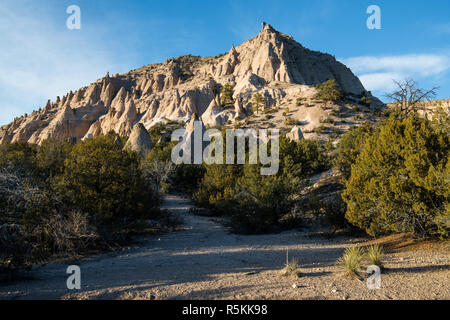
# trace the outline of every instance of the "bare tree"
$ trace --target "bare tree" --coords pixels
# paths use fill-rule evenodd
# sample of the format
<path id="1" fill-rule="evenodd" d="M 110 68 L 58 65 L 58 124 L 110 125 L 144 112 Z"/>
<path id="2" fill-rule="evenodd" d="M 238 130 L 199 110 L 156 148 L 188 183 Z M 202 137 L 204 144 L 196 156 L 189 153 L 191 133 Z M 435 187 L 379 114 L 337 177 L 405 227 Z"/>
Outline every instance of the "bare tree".
<path id="1" fill-rule="evenodd" d="M 161 187 L 168 182 L 175 168 L 174 164 L 170 161 L 161 161 L 158 159 L 152 159 L 154 160 L 147 161 L 143 164 L 142 168 L 146 179 L 152 183 L 154 187 L 155 191 L 159 193 L 161 191 Z"/>
<path id="2" fill-rule="evenodd" d="M 0 223 L 15 223 L 15 217 L 21 213 L 35 207 L 44 201 L 45 196 L 43 190 L 33 184 L 25 183 L 26 179 L 26 175 L 18 170 L 11 168 L 4 168 L 0 170 Z"/>
<path id="3" fill-rule="evenodd" d="M 400 110 L 405 116 L 412 112 L 417 112 L 421 106 L 423 101 L 427 101 L 436 97 L 437 91 L 440 87 L 434 87 L 431 89 L 426 89 L 418 88 L 416 81 L 410 78 L 405 79 L 401 81 L 393 80 L 397 87 L 397 90 L 387 95 L 386 97 L 394 101 L 394 102 Z"/>

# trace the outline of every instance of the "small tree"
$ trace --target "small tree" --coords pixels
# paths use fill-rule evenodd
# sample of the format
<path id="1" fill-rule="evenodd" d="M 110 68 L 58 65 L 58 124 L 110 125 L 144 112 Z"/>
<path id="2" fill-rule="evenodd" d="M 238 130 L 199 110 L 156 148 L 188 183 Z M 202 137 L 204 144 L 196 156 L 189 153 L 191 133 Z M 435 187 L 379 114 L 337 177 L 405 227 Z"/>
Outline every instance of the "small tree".
<path id="1" fill-rule="evenodd" d="M 436 97 L 437 91 L 440 87 L 434 87 L 431 89 L 426 89 L 418 88 L 417 84 L 414 80 L 410 78 L 406 78 L 405 80 L 399 81 L 393 80 L 397 87 L 397 90 L 387 95 L 387 98 L 393 100 L 395 104 L 402 114 L 406 116 L 411 112 L 416 113 L 421 105 L 421 101 L 430 100 Z"/>
<path id="2" fill-rule="evenodd" d="M 43 141 L 39 147 L 38 151 L 36 155 L 36 164 L 40 177 L 45 179 L 50 178 L 63 173 L 64 171 L 64 162 L 70 153 L 73 145 L 67 142 L 60 140 L 48 139 Z"/>
<path id="3" fill-rule="evenodd" d="M 13 168 L 18 171 L 29 176 L 35 173 L 36 167 L 36 152 L 37 146 L 29 144 L 26 142 L 16 142 L 9 144 L 10 143 L 0 144 L 0 168 L 6 168 L 10 169 Z"/>
<path id="4" fill-rule="evenodd" d="M 220 88 L 220 100 L 221 104 L 225 105 L 234 103 L 233 102 L 233 88 L 231 84 L 228 83 L 226 84 Z"/>
<path id="5" fill-rule="evenodd" d="M 142 162 L 140 167 L 146 180 L 153 184 L 155 192 L 159 194 L 161 190 L 165 191 L 165 189 L 168 185 L 168 182 L 175 169 L 175 165 L 169 160 L 164 160 L 156 157 L 148 156 L 142 160 Z"/>
<path id="6" fill-rule="evenodd" d="M 76 145 L 72 150 L 69 156 L 65 161 L 65 169 L 60 184 L 60 192 L 65 195 L 67 202 L 72 206 L 78 208 L 83 212 L 88 213 L 96 224 L 102 225 L 127 222 L 133 219 L 151 217 L 153 213 L 157 213 L 156 208 L 159 204 L 157 196 L 146 182 L 139 167 L 138 156 L 134 153 L 130 153 L 122 150 L 121 146 L 116 143 L 116 137 L 112 135 L 106 135 L 87 140 Z"/>
<path id="7" fill-rule="evenodd" d="M 261 93 L 258 92 L 253 95 L 252 102 L 252 106 L 254 111 L 255 111 L 257 115 L 260 109 L 262 105 L 263 108 L 265 103 L 264 98 Z"/>
<path id="8" fill-rule="evenodd" d="M 450 173 L 450 167 L 448 161 L 448 154 L 450 150 L 449 133 L 434 129 L 431 121 L 412 115 L 403 120 L 392 115 L 382 127 L 367 138 L 355 162 L 351 167 L 351 175 L 347 182 L 343 197 L 347 205 L 346 219 L 353 224 L 365 230 L 370 235 L 378 235 L 394 232 L 413 232 L 420 235 L 432 234 L 438 232 L 436 217 L 443 219 L 448 218 L 448 204 L 450 185 L 448 178 Z M 439 233 L 444 234 L 442 226 Z"/>
<path id="9" fill-rule="evenodd" d="M 321 84 L 316 85 L 316 87 L 318 91 L 316 95 L 316 99 L 326 102 L 336 102 L 341 100 L 345 97 L 339 86 L 333 78 L 333 80 L 329 80 Z"/>

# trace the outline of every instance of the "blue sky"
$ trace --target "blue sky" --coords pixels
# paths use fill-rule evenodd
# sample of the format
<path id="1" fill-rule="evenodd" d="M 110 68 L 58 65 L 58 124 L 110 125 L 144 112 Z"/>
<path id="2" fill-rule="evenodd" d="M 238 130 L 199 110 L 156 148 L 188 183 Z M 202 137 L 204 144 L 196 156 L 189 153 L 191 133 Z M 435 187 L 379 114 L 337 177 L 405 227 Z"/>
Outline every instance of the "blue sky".
<path id="1" fill-rule="evenodd" d="M 450 98 L 450 0 L 412 1 L 399 0 L 379 1 L 350 0 L 242 1 L 227 0 L 217 1 L 185 1 L 49 0 L 30 1 L 12 0 L 2 0 L 0 7 L 0 125 L 10 122 L 16 116 L 30 112 L 45 104 L 46 100 L 86 85 L 105 75 L 107 71 L 111 73 L 122 73 L 146 64 L 161 62 L 168 58 L 185 54 L 208 56 L 228 51 L 232 44 L 236 45 L 258 34 L 262 20 L 270 23 L 278 30 L 293 36 L 298 42 L 311 49 L 329 53 L 345 63 L 360 77 L 367 89 L 383 99 L 383 95 L 392 89 L 392 80 L 411 76 L 418 81 L 420 86 L 427 88 L 437 85 L 441 87 L 438 98 Z M 66 26 L 66 8 L 70 5 L 78 5 L 81 9 L 81 30 L 68 30 Z M 369 5 L 378 5 L 381 10 L 381 30 L 369 30 L 366 26 L 367 15 L 366 10 Z"/>

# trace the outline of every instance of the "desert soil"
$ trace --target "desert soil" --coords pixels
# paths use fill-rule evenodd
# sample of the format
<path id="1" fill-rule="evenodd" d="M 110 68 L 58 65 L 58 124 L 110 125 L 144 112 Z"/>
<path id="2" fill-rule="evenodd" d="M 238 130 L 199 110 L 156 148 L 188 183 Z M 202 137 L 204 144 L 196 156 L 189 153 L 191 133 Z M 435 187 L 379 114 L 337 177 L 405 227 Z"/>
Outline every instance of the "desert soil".
<path id="1" fill-rule="evenodd" d="M 306 231 L 292 231 L 267 235 L 234 235 L 213 219 L 188 214 L 192 203 L 180 195 L 168 195 L 163 206 L 171 212 L 183 216 L 184 230 L 157 236 L 145 236 L 137 244 L 123 250 L 93 256 L 76 261 L 53 263 L 33 268 L 30 279 L 7 283 L 0 283 L 0 299 L 450 299 L 450 258 L 448 245 L 415 248 L 387 254 L 384 258 L 386 270 L 381 274 L 381 290 L 369 290 L 364 280 L 346 278 L 336 263 L 346 247 L 360 243 L 366 240 L 346 237 L 328 239 L 311 235 Z M 66 286 L 66 269 L 71 263 L 81 267 L 81 290 L 68 290 Z M 298 260 L 300 276 L 281 276 L 280 271 L 285 263 L 287 249 L 290 257 Z"/>

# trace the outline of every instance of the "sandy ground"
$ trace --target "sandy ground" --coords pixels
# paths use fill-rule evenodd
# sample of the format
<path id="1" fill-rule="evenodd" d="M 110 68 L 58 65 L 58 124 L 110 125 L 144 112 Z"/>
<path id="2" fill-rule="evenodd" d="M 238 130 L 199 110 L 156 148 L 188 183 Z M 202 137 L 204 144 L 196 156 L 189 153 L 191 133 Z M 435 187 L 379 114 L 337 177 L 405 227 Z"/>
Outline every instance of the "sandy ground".
<path id="1" fill-rule="evenodd" d="M 164 207 L 171 211 L 181 214 L 185 222 L 185 230 L 158 236 L 146 236 L 140 243 L 122 251 L 98 255 L 77 261 L 53 263 L 35 268 L 31 273 L 33 279 L 10 283 L 0 283 L 0 299 L 450 299 L 450 258 L 448 246 L 437 249 L 412 250 L 386 255 L 384 261 L 387 268 L 381 275 L 381 290 L 369 290 L 365 282 L 344 277 L 335 262 L 346 247 L 356 244 L 363 239 L 309 237 L 307 232 L 291 231 L 278 234 L 249 236 L 230 234 L 227 229 L 210 218 L 190 215 L 187 210 L 192 206 L 190 201 L 177 195 L 170 195 L 165 199 Z M 81 290 L 68 290 L 66 286 L 66 267 L 72 263 L 81 267 Z M 300 278 L 279 276 L 285 262 L 287 248 L 290 258 L 298 259 Z"/>

